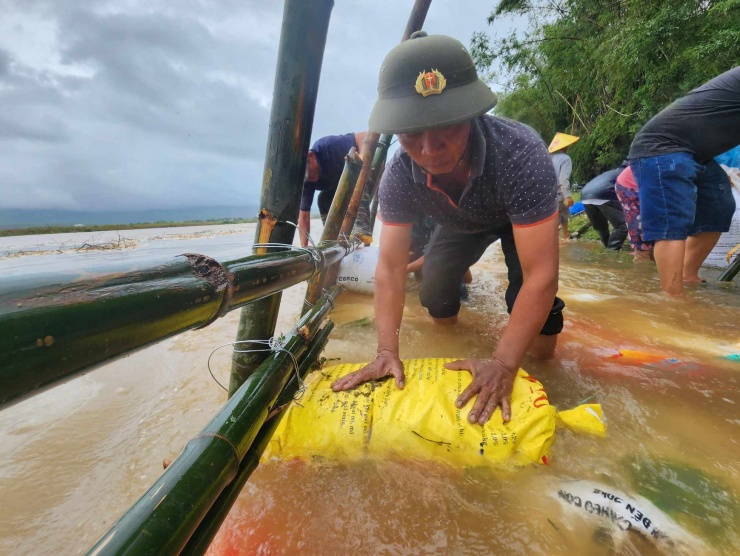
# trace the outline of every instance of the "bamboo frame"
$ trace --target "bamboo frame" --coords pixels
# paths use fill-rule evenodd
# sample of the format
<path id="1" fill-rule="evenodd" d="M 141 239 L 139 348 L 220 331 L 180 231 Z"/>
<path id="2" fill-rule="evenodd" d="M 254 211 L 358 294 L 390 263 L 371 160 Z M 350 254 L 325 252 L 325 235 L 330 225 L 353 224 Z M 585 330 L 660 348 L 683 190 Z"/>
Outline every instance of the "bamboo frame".
<path id="1" fill-rule="evenodd" d="M 89 551 L 88 555 L 158 555 L 179 554 L 225 490 L 239 475 L 241 466 L 270 413 L 290 379 L 298 370 L 294 368 L 293 359 L 283 351 L 273 351 L 244 383 L 200 434 L 189 442 L 178 457 L 170 464 L 159 479 L 141 497 L 98 541 Z M 285 338 L 283 348 L 299 360 L 304 360 L 324 318 L 333 306 L 335 299 L 342 289 L 335 286 L 302 318 Z M 257 465 L 256 452 L 266 444 L 267 438 L 263 438 L 245 465 Z"/>
<path id="2" fill-rule="evenodd" d="M 57 285 L 11 292 L 0 295 L 0 351 L 3 361 L 0 371 L 0 405 L 10 402 L 111 360 L 186 330 L 205 326 L 229 311 L 311 278 L 326 266 L 337 262 L 352 250 L 352 246 L 332 245 L 313 252 L 304 250 L 257 255 L 222 263 L 201 255 L 188 254 L 185 260 L 146 270 Z"/>

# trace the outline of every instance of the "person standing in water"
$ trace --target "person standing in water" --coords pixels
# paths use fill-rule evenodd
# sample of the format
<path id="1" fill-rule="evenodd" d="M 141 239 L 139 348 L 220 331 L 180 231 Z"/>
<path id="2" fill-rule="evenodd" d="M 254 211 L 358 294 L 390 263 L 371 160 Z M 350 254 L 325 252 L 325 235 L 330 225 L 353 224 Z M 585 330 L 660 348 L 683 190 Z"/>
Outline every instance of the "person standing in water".
<path id="1" fill-rule="evenodd" d="M 570 180 L 572 172 L 572 161 L 570 157 L 567 153 L 568 147 L 579 140 L 579 137 L 558 132 L 554 137 L 548 148 L 548 152 L 552 153 L 552 161 L 558 181 L 558 213 L 559 223 L 562 229 L 563 239 L 570 239 L 570 232 L 568 226 L 570 214 L 569 208 L 574 204 L 570 191 Z"/>
<path id="2" fill-rule="evenodd" d="M 721 233 L 729 230 L 735 209 L 735 204 L 728 176 L 713 158 L 740 144 L 740 65 L 718 76 L 674 102 L 655 116 L 636 134 L 627 159 L 639 189 L 641 223 L 644 242 L 653 242 L 653 255 L 656 262 L 662 290 L 674 296 L 683 296 L 685 283 L 698 283 L 702 281 L 698 274 L 700 267 L 719 239 Z"/>
<path id="3" fill-rule="evenodd" d="M 620 250 L 628 234 L 628 229 L 623 208 L 617 195 L 615 188 L 616 179 L 627 166 L 625 161 L 621 166 L 603 173 L 590 180 L 581 190 L 581 198 L 587 218 L 598 234 L 604 247 L 611 250 Z M 610 223 L 612 228 L 610 233 Z"/>
<path id="4" fill-rule="evenodd" d="M 405 285 L 412 224 L 418 214 L 430 215 L 437 224 L 425 254 L 420 300 L 437 324 L 455 324 L 460 306 L 459 285 L 467 269 L 476 262 L 489 245 L 500 238 L 510 281 L 505 296 L 510 319 L 490 359 L 467 359 L 447 364 L 447 369 L 471 371 L 474 380 L 455 402 L 459 408 L 476 398 L 467 418 L 472 422 L 486 423 L 500 404 L 504 421 L 511 419 L 510 396 L 515 375 L 527 350 L 538 359 L 552 357 L 563 322 L 563 302 L 557 297 L 559 256 L 557 182 L 552 161 L 543 140 L 527 125 L 485 114 L 496 104 L 496 95 L 479 79 L 471 56 L 460 42 L 446 35 L 428 36 L 422 30 L 393 49 L 383 61 L 378 86 L 379 96 L 370 119 L 370 128 L 382 133 L 397 134 L 400 146 L 383 174 L 379 193 L 380 217 L 383 223 L 378 264 L 376 270 L 375 316 L 378 333 L 378 355 L 369 365 L 334 382 L 334 391 L 349 390 L 365 382 L 393 375 L 399 388 L 404 388 L 404 368 L 399 355 L 399 334 L 405 297 Z"/>

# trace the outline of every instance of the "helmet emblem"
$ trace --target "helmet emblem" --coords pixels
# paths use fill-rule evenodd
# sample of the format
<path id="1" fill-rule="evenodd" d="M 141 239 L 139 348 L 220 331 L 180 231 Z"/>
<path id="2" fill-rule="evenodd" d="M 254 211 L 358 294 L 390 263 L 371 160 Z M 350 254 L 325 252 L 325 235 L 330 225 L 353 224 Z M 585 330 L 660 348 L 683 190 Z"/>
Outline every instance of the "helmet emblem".
<path id="1" fill-rule="evenodd" d="M 425 97 L 435 94 L 441 94 L 446 86 L 446 79 L 437 69 L 433 69 L 428 72 L 420 72 L 417 78 L 415 86 L 415 91 Z"/>

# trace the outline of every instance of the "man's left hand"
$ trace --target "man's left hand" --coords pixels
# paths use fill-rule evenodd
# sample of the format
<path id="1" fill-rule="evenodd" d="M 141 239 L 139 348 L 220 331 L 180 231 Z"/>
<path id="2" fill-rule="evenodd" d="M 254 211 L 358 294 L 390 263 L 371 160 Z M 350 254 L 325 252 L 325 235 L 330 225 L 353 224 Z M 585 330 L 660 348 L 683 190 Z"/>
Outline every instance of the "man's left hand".
<path id="1" fill-rule="evenodd" d="M 564 200 L 564 202 L 565 206 L 569 208 L 573 206 L 574 205 L 574 201 L 572 197 L 566 197 Z"/>
<path id="2" fill-rule="evenodd" d="M 511 411 L 510 398 L 516 373 L 499 360 L 494 358 L 489 360 L 470 359 L 460 360 L 445 364 L 446 369 L 461 371 L 470 371 L 473 376 L 473 381 L 460 395 L 456 401 L 456 407 L 461 408 L 472 398 L 477 396 L 474 406 L 468 415 L 469 422 L 482 425 L 489 421 L 497 406 L 501 406 L 502 410 L 503 422 L 509 422 L 511 418 Z"/>

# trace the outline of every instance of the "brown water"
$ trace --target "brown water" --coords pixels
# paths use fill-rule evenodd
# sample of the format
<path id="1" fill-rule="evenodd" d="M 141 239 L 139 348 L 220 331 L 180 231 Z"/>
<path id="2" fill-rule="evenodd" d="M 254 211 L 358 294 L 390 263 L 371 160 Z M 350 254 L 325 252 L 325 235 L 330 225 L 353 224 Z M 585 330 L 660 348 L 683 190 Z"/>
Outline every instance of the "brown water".
<path id="1" fill-rule="evenodd" d="M 635 534 L 612 534 L 603 521 L 587 519 L 558 502 L 555 496 L 561 479 L 582 479 L 650 498 L 686 530 L 703 540 L 705 553 L 735 554 L 740 543 L 740 476 L 740 402 L 737 391 L 740 363 L 721 358 L 740 351 L 740 291 L 736 285 L 693 288 L 687 301 L 669 301 L 658 292 L 654 268 L 633 266 L 627 256 L 600 251 L 594 244 L 574 243 L 562 246 L 560 295 L 567 302 L 566 323 L 555 362 L 522 364 L 546 386 L 552 404 L 569 409 L 590 396 L 603 405 L 609 434 L 603 439 L 558 430 L 548 466 L 534 466 L 514 472 L 466 469 L 408 461 L 371 461 L 355 466 L 268 463 L 257 469 L 226 522 L 212 550 L 214 554 L 352 553 L 657 554 L 660 548 Z M 162 472 L 161 459 L 174 457 L 183 445 L 208 422 L 226 396 L 209 376 L 205 364 L 210 351 L 233 338 L 238 316 L 235 312 L 204 330 L 190 332 L 123 359 L 0 413 L 0 554 L 76 554 L 85 551 Z M 474 269 L 475 280 L 457 328 L 440 330 L 430 323 L 410 286 L 402 331 L 402 357 L 488 357 L 507 319 L 503 299 L 505 267 L 496 245 Z M 374 330 L 356 321 L 373 315 L 370 297 L 344 293 L 333 316 L 337 325 L 325 355 L 348 363 L 371 359 L 375 350 Z M 654 367 L 610 356 L 623 348 L 679 359 L 682 363 Z M 279 328 L 285 331 L 294 322 L 304 289 L 301 285 L 286 292 Z M 225 382 L 230 354 L 226 348 L 214 356 L 215 375 Z"/>

